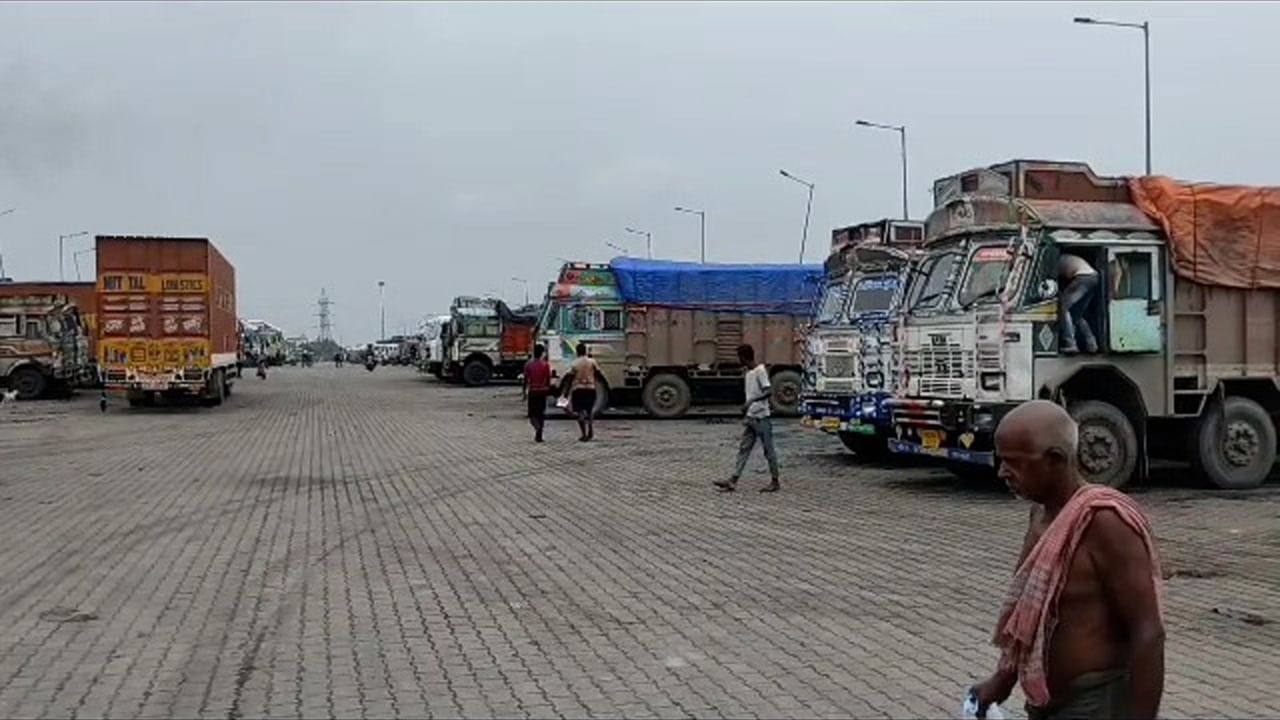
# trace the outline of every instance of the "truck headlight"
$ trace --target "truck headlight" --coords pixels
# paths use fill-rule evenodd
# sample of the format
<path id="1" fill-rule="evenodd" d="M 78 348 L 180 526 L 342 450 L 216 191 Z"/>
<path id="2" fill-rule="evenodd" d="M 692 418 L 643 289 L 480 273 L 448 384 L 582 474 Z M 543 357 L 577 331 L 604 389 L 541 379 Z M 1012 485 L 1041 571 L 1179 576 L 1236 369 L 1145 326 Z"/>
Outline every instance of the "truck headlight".
<path id="1" fill-rule="evenodd" d="M 1002 389 L 1003 373 L 995 372 L 985 372 L 980 374 L 980 386 L 982 390 L 990 392 L 997 392 Z"/>
<path id="2" fill-rule="evenodd" d="M 883 374 L 878 371 L 868 372 L 865 379 L 868 386 L 874 388 L 879 388 L 883 386 Z"/>

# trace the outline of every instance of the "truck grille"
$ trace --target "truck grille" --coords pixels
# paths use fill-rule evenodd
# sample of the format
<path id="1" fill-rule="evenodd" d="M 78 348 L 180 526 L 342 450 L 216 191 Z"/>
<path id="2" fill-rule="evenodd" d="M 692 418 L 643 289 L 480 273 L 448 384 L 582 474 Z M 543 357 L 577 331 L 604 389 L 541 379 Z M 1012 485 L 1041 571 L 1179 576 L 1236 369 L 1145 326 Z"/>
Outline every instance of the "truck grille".
<path id="1" fill-rule="evenodd" d="M 835 355 L 827 354 L 822 357 L 823 374 L 829 378 L 844 378 L 853 377 L 855 370 L 855 357 L 847 355 Z"/>
<path id="2" fill-rule="evenodd" d="M 919 380 L 920 387 L 919 392 L 923 396 L 958 397 L 962 395 L 964 379 L 974 375 L 974 351 L 966 351 L 954 344 L 944 346 L 929 346 L 914 350 L 906 350 L 903 357 L 905 365 L 912 377 Z"/>
<path id="3" fill-rule="evenodd" d="M 823 392 L 841 394 L 851 394 L 856 392 L 856 383 L 854 379 L 850 378 L 830 378 L 824 377 L 819 379 L 817 384 L 819 391 Z"/>

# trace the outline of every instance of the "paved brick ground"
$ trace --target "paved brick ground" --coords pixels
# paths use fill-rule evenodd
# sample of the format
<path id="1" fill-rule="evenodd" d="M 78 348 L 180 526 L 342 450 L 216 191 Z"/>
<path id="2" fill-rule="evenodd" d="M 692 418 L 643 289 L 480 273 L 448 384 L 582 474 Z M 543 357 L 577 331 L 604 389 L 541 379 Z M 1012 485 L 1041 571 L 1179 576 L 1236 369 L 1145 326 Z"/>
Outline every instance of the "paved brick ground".
<path id="1" fill-rule="evenodd" d="M 971 490 L 930 469 L 860 468 L 828 440 L 784 424 L 779 431 L 786 490 L 775 496 L 714 494 L 709 487 L 731 461 L 737 425 L 705 419 L 660 423 L 629 418 L 601 421 L 597 444 L 574 443 L 568 423 L 553 424 L 548 444 L 532 445 L 511 388 L 472 390 L 442 386 L 401 370 L 278 370 L 265 382 L 247 377 L 224 408 L 97 412 L 93 397 L 0 408 L 0 716 L 145 717 L 547 717 L 953 716 L 966 683 L 988 671 L 995 656 L 986 639 L 1022 532 L 1026 507 L 1000 493 Z M 1170 577 L 1167 715 L 1280 716 L 1280 485 L 1256 493 L 1224 494 L 1166 485 L 1140 494 L 1155 521 Z M 749 488 L 768 479 L 758 457 L 743 482 Z"/>

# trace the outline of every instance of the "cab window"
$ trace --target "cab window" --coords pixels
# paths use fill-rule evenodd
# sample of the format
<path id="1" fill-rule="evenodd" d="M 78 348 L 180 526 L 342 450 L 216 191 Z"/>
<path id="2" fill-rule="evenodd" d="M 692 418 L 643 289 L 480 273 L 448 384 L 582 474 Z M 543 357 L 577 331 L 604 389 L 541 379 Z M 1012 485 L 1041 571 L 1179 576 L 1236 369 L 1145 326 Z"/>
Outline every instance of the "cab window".
<path id="1" fill-rule="evenodd" d="M 10 338 L 17 337 L 21 337 L 21 328 L 20 317 L 15 315 L 0 315 L 0 337 L 6 337 Z"/>

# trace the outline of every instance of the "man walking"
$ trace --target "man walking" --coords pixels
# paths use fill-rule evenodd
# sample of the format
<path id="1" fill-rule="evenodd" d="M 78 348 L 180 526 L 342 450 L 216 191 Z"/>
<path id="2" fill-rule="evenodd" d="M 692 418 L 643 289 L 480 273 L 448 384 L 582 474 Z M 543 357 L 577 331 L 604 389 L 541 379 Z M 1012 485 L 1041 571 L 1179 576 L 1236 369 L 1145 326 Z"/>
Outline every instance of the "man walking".
<path id="1" fill-rule="evenodd" d="M 733 492 L 758 439 L 768 462 L 772 481 L 768 486 L 761 488 L 760 492 L 776 492 L 780 489 L 779 471 L 773 439 L 769 400 L 771 396 L 771 388 L 767 368 L 762 364 L 756 364 L 752 346 L 744 344 L 737 348 L 738 358 L 743 367 L 748 368 L 744 381 L 746 401 L 743 422 L 744 427 L 741 438 L 734 472 L 729 479 L 715 482 L 715 486 L 725 492 Z"/>
<path id="2" fill-rule="evenodd" d="M 541 344 L 535 344 L 533 358 L 526 364 L 523 374 L 523 388 L 527 403 L 528 417 L 535 431 L 535 442 L 542 443 L 547 401 L 551 391 L 551 367 L 544 357 L 547 349 Z"/>
<path id="3" fill-rule="evenodd" d="M 564 386 L 570 400 L 571 408 L 577 419 L 580 430 L 580 441 L 585 442 L 594 440 L 594 415 L 597 398 L 596 378 L 599 368 L 594 359 L 589 356 L 587 343 L 579 343 L 576 348 L 576 357 L 563 381 Z"/>
<path id="4" fill-rule="evenodd" d="M 1154 718 L 1159 708 L 1164 680 L 1164 634 L 1160 603 L 1161 573 L 1149 523 L 1132 499 L 1117 490 L 1083 481 L 1077 469 L 1077 426 L 1063 407 L 1040 399 L 1023 404 L 1002 418 L 994 440 L 1001 460 L 1000 475 L 1014 493 L 1034 503 L 1018 566 L 998 621 L 994 642 L 1002 651 L 996 674 L 973 688 L 982 718 L 990 704 L 1004 701 L 1019 681 L 1026 697 L 1028 720 Z"/>

